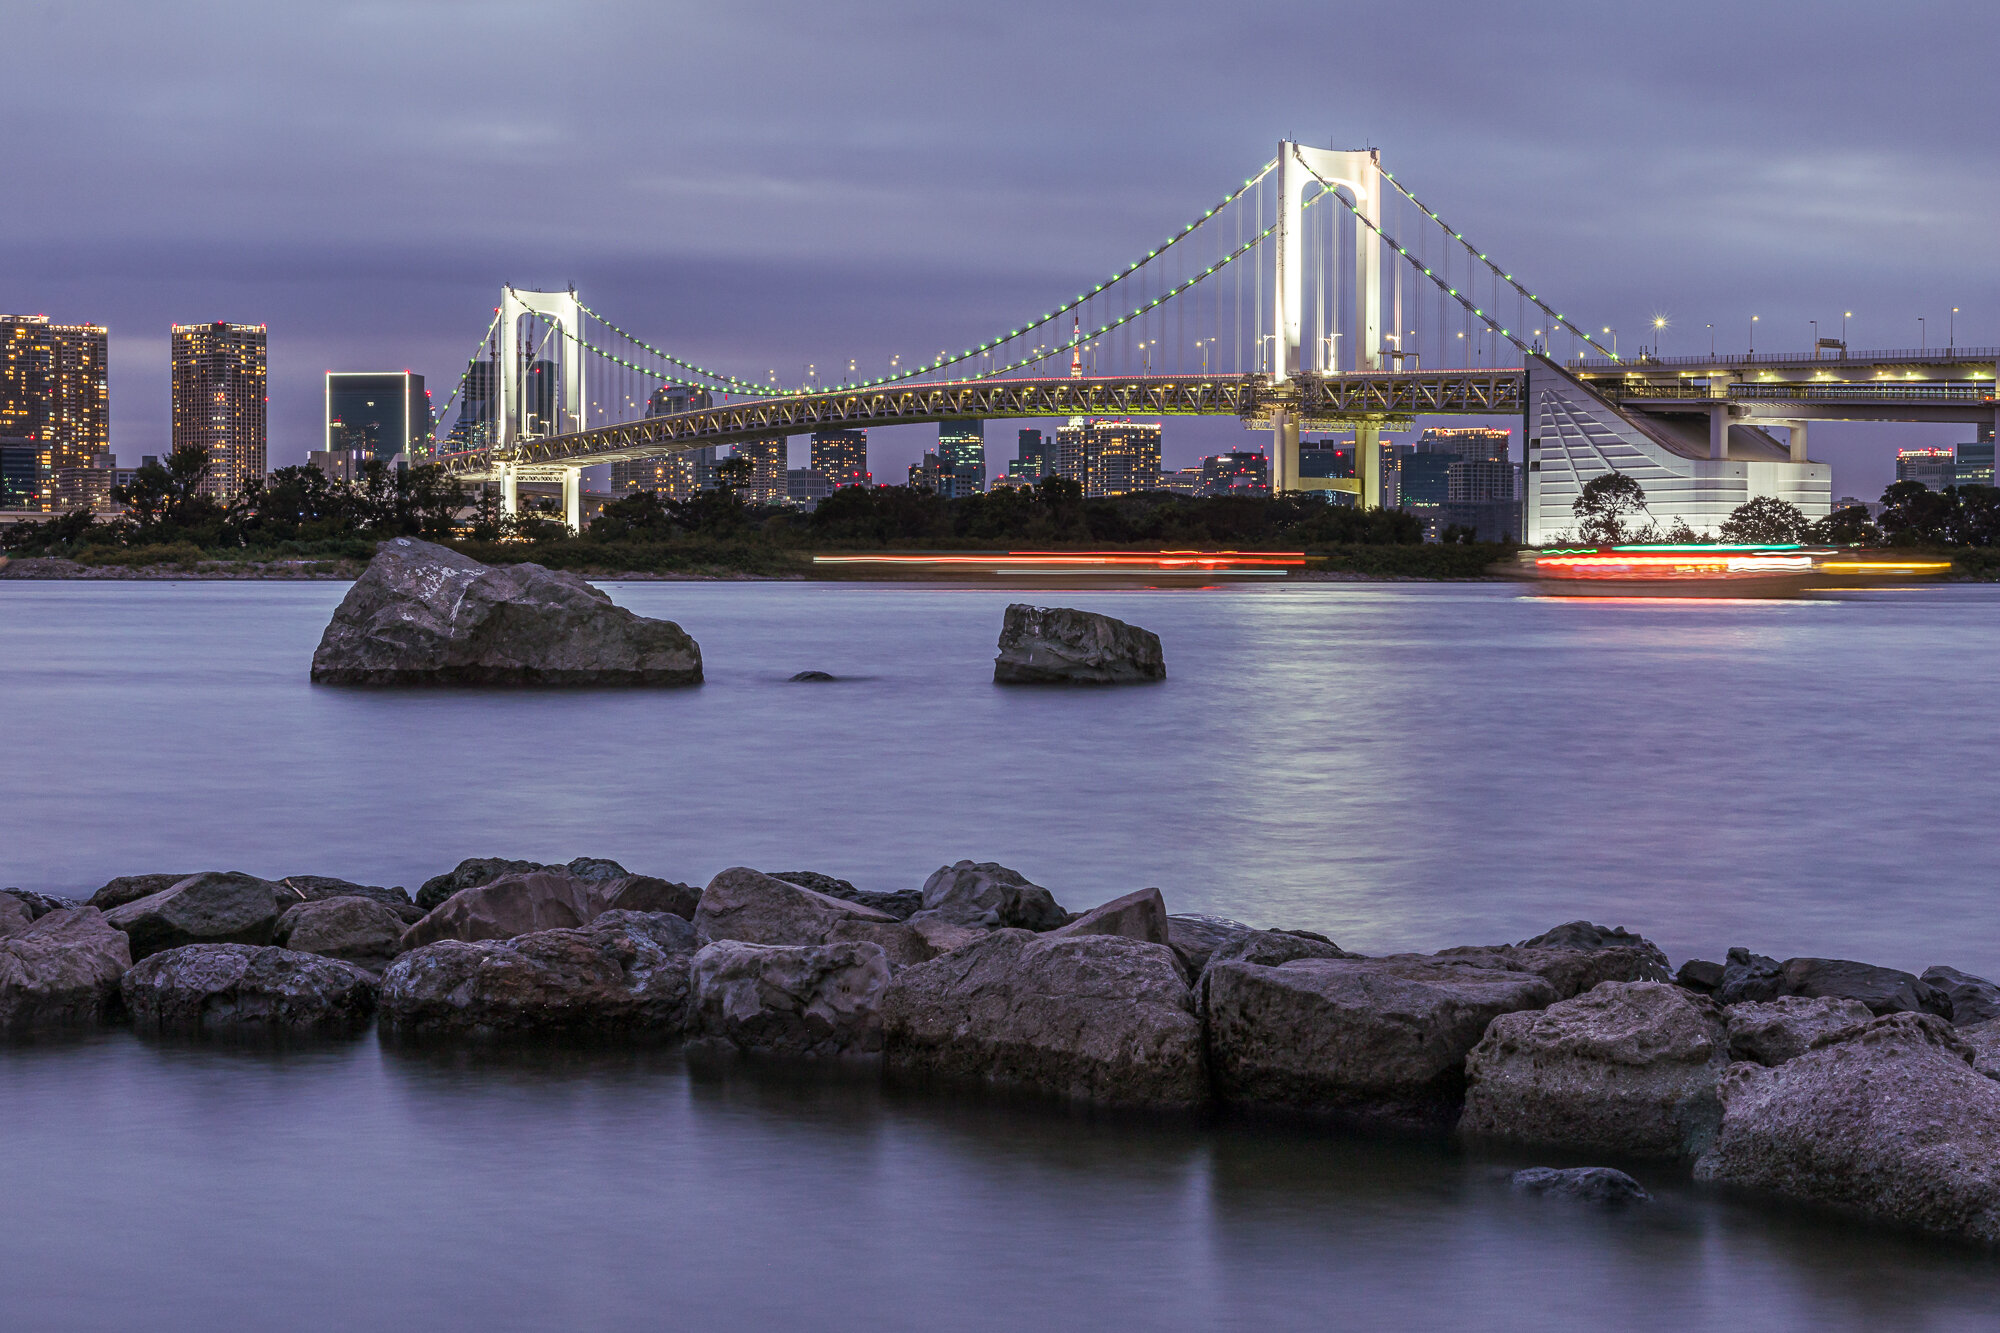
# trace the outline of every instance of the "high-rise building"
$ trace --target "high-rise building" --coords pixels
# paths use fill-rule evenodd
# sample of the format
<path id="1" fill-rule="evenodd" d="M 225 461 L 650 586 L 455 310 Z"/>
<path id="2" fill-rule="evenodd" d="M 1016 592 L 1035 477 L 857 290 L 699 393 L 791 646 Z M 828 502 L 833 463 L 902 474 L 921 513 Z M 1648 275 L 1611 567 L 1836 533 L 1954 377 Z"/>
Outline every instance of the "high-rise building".
<path id="1" fill-rule="evenodd" d="M 1970 443 L 1961 444 L 1956 447 L 1954 480 L 1958 486 L 1975 485 L 1993 486 L 1995 478 L 1995 448 L 1990 429 L 1981 432 L 1986 438 Z"/>
<path id="2" fill-rule="evenodd" d="M 935 452 L 926 452 L 918 462 L 909 465 L 907 485 L 911 489 L 936 494 L 944 493 L 949 474 L 943 462 Z"/>
<path id="3" fill-rule="evenodd" d="M 0 316 L 0 445 L 10 449 L 6 507 L 51 511 L 61 507 L 65 497 L 95 489 L 93 478 L 62 479 L 67 472 L 91 472 L 108 449 L 108 336 L 100 325 L 54 325 L 44 316 Z"/>
<path id="4" fill-rule="evenodd" d="M 1076 482 L 1086 497 L 1126 494 L 1154 490 L 1159 484 L 1162 425 L 1127 421 L 1089 420 L 1057 429 L 1056 472 Z"/>
<path id="5" fill-rule="evenodd" d="M 1483 427 L 1431 428 L 1422 432 L 1415 447 L 1417 454 L 1449 454 L 1468 461 L 1506 460 L 1509 456 L 1512 431 Z"/>
<path id="6" fill-rule="evenodd" d="M 265 474 L 267 453 L 267 339 L 265 326 L 216 323 L 171 326 L 173 448 L 194 446 L 207 453 L 211 467 L 202 489 L 209 494 L 232 495 Z"/>
<path id="7" fill-rule="evenodd" d="M 1162 473 L 1156 489 L 1169 493 L 1193 497 L 1203 495 L 1204 468 L 1198 464 L 1188 467 Z"/>
<path id="8" fill-rule="evenodd" d="M 810 509 L 829 494 L 832 488 L 829 479 L 816 468 L 788 469 L 787 478 L 787 496 L 789 504 Z"/>
<path id="9" fill-rule="evenodd" d="M 1516 499 L 1516 464 L 1503 459 L 1484 459 L 1470 460 L 1461 458 L 1453 461 L 1448 468 L 1448 486 L 1447 501 L 1454 503 L 1513 503 Z"/>
<path id="10" fill-rule="evenodd" d="M 978 494 L 986 490 L 986 470 L 983 435 L 984 421 L 975 419 L 941 421 L 937 454 L 942 472 L 939 481 L 939 493 L 949 498 Z"/>
<path id="11" fill-rule="evenodd" d="M 1400 461 L 1400 507 L 1415 511 L 1433 509 L 1451 499 L 1451 477 L 1465 465 L 1455 453 L 1421 451 L 1421 444 L 1418 452 Z M 1497 466 L 1483 463 L 1476 466 Z"/>
<path id="12" fill-rule="evenodd" d="M 411 465 L 426 460 L 432 451 L 431 408 L 422 375 L 411 372 L 331 372 L 326 372 L 324 438 L 326 452 L 347 452 L 356 465 L 372 460 L 391 462 L 402 456 Z"/>
<path id="13" fill-rule="evenodd" d="M 469 450 L 482 448 L 492 443 L 497 399 L 493 362 L 488 359 L 477 359 L 469 364 L 461 384 L 458 416 L 447 436 L 444 447 L 450 450 Z"/>
<path id="14" fill-rule="evenodd" d="M 668 500 L 686 500 L 713 485 L 716 445 L 654 457 L 618 461 L 611 463 L 611 490 L 616 496 L 649 490 Z M 679 384 L 661 384 L 649 395 L 646 412 L 648 418 L 707 408 L 713 405 L 709 389 Z"/>
<path id="15" fill-rule="evenodd" d="M 830 488 L 836 489 L 849 486 L 867 486 L 873 483 L 868 467 L 866 430 L 858 429 L 816 431 L 811 437 L 810 454 L 810 470 L 821 474 Z"/>
<path id="16" fill-rule="evenodd" d="M 1896 460 L 1896 478 L 1898 482 L 1915 481 L 1932 490 L 1940 490 L 1956 484 L 1956 452 L 1951 446 L 1898 449 Z"/>
<path id="17" fill-rule="evenodd" d="M 745 504 L 754 506 L 783 504 L 788 498 L 787 440 L 784 436 L 770 439 L 740 443 L 733 447 L 731 456 L 748 459 L 751 473 L 740 484 L 739 497 Z"/>
<path id="18" fill-rule="evenodd" d="M 1025 477 L 1034 480 L 1055 472 L 1055 442 L 1045 437 L 1040 429 L 1029 428 L 1018 431 L 1017 455 L 1007 470 L 1009 478 Z"/>
<path id="19" fill-rule="evenodd" d="M 1233 451 L 1203 458 L 1201 492 L 1205 496 L 1240 495 L 1268 496 L 1270 492 L 1270 478 L 1269 461 L 1263 453 L 1255 451 Z"/>

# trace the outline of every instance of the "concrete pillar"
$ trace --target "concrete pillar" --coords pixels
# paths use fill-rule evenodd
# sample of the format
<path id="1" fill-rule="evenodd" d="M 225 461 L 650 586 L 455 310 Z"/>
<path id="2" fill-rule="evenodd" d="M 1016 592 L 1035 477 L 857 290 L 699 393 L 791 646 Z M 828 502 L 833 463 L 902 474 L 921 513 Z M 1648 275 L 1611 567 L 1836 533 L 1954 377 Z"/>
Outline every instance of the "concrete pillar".
<path id="1" fill-rule="evenodd" d="M 1299 428 L 1297 416 L 1286 410 L 1280 408 L 1274 415 L 1271 466 L 1271 483 L 1273 496 L 1299 489 Z"/>
<path id="2" fill-rule="evenodd" d="M 511 518 L 518 515 L 518 499 L 517 476 L 512 465 L 502 464 L 500 468 L 500 508 L 502 516 Z"/>
<path id="3" fill-rule="evenodd" d="M 572 533 L 580 533 L 582 529 L 581 510 L 581 468 L 569 468 L 564 470 L 562 477 L 562 493 L 564 521 Z"/>
<path id="4" fill-rule="evenodd" d="M 1804 463 L 1809 461 L 1807 451 L 1807 425 L 1803 421 L 1788 425 L 1788 439 L 1791 463 Z"/>
<path id="5" fill-rule="evenodd" d="M 1729 407 L 1725 404 L 1719 404 L 1709 409 L 1710 419 L 1710 449 L 1709 458 L 1714 459 L 1728 459 L 1728 432 L 1730 421 Z"/>
<path id="6" fill-rule="evenodd" d="M 1356 439 L 1357 470 L 1361 481 L 1360 505 L 1363 510 L 1376 509 L 1382 507 L 1382 486 L 1380 432 L 1379 426 L 1364 425 L 1357 428 Z"/>

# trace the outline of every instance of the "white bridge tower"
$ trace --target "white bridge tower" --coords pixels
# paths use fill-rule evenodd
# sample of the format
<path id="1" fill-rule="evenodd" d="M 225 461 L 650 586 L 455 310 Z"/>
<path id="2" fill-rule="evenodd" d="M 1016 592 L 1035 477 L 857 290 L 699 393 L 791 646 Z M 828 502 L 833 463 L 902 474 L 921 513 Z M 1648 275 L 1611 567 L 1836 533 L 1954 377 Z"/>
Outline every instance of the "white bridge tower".
<path id="1" fill-rule="evenodd" d="M 523 466 L 510 461 L 515 448 L 526 441 L 583 429 L 586 424 L 582 313 L 576 290 L 553 292 L 518 289 L 510 285 L 503 287 L 499 324 L 500 340 L 495 368 L 498 401 L 494 427 L 495 458 L 500 476 L 502 511 L 511 516 L 518 512 L 518 481 L 560 481 L 565 522 L 575 531 L 581 528 L 581 469 L 573 466 Z M 558 371 L 558 383 L 529 389 L 551 360 Z M 556 339 L 555 357 L 539 356 L 550 338 Z"/>

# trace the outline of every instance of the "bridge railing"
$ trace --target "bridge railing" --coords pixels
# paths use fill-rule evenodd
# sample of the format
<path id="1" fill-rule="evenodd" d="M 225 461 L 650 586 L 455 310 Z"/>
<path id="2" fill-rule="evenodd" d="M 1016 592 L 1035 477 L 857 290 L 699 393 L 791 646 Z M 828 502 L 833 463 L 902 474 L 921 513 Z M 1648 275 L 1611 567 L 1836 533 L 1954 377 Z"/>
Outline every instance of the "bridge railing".
<path id="1" fill-rule="evenodd" d="M 1737 400 L 1892 402 L 1971 404 L 1995 401 L 1994 390 L 1978 386 L 1945 386 L 1884 383 L 1836 384 L 1738 384 L 1729 385 L 1725 394 L 1716 397 L 1714 401 Z M 1691 383 L 1678 385 L 1634 382 L 1616 388 L 1616 397 L 1703 401 L 1711 395 L 1695 389 Z"/>
<path id="2" fill-rule="evenodd" d="M 1810 352 L 1796 352 L 1732 355 L 1658 357 L 1642 354 L 1616 360 L 1609 358 L 1573 358 L 1565 364 L 1571 369 L 1600 370 L 1634 369 L 1648 367 L 1716 367 L 1819 363 L 1908 361 L 1917 362 L 1955 361 L 2000 362 L 2000 347 L 1987 346 L 1949 347 L 1943 348 L 1853 350 L 1837 356 L 1816 356 Z"/>

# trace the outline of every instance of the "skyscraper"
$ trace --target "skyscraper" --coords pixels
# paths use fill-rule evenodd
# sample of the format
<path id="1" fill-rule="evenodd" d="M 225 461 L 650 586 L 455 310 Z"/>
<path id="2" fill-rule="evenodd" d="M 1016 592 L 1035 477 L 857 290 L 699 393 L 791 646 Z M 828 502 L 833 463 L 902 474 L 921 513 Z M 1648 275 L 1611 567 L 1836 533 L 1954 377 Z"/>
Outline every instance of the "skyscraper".
<path id="1" fill-rule="evenodd" d="M 1512 431 L 1480 427 L 1462 428 L 1430 428 L 1421 433 L 1414 451 L 1420 454 L 1442 453 L 1454 455 L 1468 461 L 1507 460 Z"/>
<path id="2" fill-rule="evenodd" d="M 984 421 L 975 419 L 945 421 L 940 423 L 937 456 L 942 470 L 939 493 L 950 498 L 982 493 L 986 488 L 986 470 L 983 435 Z"/>
<path id="3" fill-rule="evenodd" d="M 686 500 L 712 484 L 716 449 L 715 445 L 659 456 L 611 463 L 611 490 L 617 495 L 649 490 L 667 499 Z M 649 418 L 712 407 L 710 390 L 681 384 L 661 384 L 649 395 L 646 414 Z"/>
<path id="4" fill-rule="evenodd" d="M 1159 423 L 1091 420 L 1058 428 L 1056 472 L 1076 482 L 1086 497 L 1116 495 L 1153 490 L 1158 486 L 1162 429 Z"/>
<path id="5" fill-rule="evenodd" d="M 3 507 L 52 511 L 67 501 L 74 507 L 91 507 L 91 501 L 77 502 L 100 491 L 94 476 L 82 475 L 99 469 L 108 450 L 108 340 L 105 328 L 93 325 L 54 325 L 44 316 L 0 316 L 0 446 L 8 450 Z"/>
<path id="6" fill-rule="evenodd" d="M 830 490 L 850 486 L 869 486 L 873 480 L 868 468 L 866 431 L 859 429 L 818 431 L 811 436 L 810 470 L 823 475 Z"/>
<path id="7" fill-rule="evenodd" d="M 387 463 L 403 455 L 412 465 L 428 458 L 431 450 L 431 410 L 422 375 L 406 371 L 373 373 L 328 371 L 325 379 L 325 451 L 347 451 L 355 463 L 378 459 Z"/>
<path id="8" fill-rule="evenodd" d="M 1898 482 L 1915 481 L 1932 490 L 1941 490 L 1956 483 L 1956 451 L 1950 447 L 1899 448 L 1896 458 L 1896 478 Z"/>
<path id="9" fill-rule="evenodd" d="M 1229 495 L 1269 496 L 1270 490 L 1269 460 L 1263 453 L 1254 451 L 1235 451 L 1207 457 L 1203 460 L 1201 493 L 1208 496 Z"/>
<path id="10" fill-rule="evenodd" d="M 451 450 L 470 450 L 484 447 L 492 442 L 496 404 L 496 385 L 493 362 L 488 359 L 477 359 L 469 364 L 462 382 L 458 417 L 447 436 L 445 447 Z"/>
<path id="11" fill-rule="evenodd" d="M 205 493 L 231 496 L 265 473 L 267 452 L 267 348 L 266 327 L 219 322 L 171 326 L 173 447 L 195 446 L 208 454 L 212 470 L 202 487 Z"/>
<path id="12" fill-rule="evenodd" d="M 1008 476 L 1036 479 L 1049 475 L 1054 471 L 1054 441 L 1046 438 L 1041 429 L 1020 429 L 1018 434 L 1017 455 L 1018 468 L 1009 465 Z"/>
<path id="13" fill-rule="evenodd" d="M 770 439 L 739 443 L 732 448 L 732 456 L 749 460 L 751 473 L 740 485 L 739 496 L 745 504 L 756 506 L 782 504 L 788 499 L 787 441 L 784 436 Z"/>

